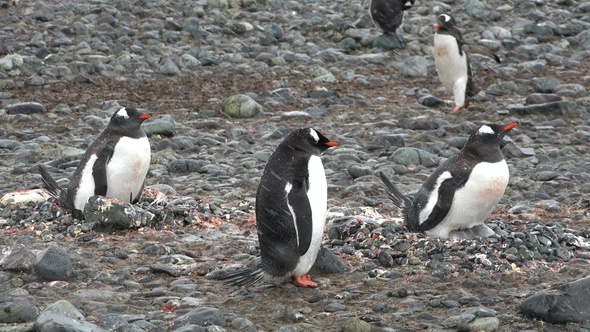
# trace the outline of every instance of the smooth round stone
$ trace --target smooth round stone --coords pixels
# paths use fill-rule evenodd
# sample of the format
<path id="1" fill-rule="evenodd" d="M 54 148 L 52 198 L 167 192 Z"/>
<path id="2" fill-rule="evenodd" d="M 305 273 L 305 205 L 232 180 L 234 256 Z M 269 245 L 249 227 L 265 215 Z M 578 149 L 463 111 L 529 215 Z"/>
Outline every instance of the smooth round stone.
<path id="1" fill-rule="evenodd" d="M 244 94 L 238 94 L 229 97 L 223 104 L 223 112 L 234 118 L 249 118 L 253 117 L 258 114 L 263 113 L 263 109 L 261 105 L 257 103 L 254 99 Z"/>
<path id="2" fill-rule="evenodd" d="M 403 60 L 400 70 L 400 75 L 408 77 L 424 77 L 428 76 L 428 69 L 429 61 L 423 56 L 412 56 Z"/>

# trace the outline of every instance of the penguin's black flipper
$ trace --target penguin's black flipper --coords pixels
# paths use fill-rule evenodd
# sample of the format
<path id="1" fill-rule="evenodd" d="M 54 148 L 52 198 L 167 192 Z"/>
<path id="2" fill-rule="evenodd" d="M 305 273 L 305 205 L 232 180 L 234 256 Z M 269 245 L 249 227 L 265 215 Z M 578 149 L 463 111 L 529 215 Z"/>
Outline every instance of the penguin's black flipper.
<path id="1" fill-rule="evenodd" d="M 106 172 L 108 163 L 112 156 L 114 152 L 114 148 L 109 146 L 105 146 L 99 154 L 93 166 L 92 172 L 95 184 L 95 188 L 94 193 L 96 195 L 103 195 L 103 196 L 107 194 L 108 186 L 107 176 Z"/>
<path id="2" fill-rule="evenodd" d="M 452 173 L 452 177 L 443 181 L 440 185 L 438 191 L 438 197 L 436 203 L 428 217 L 419 226 L 419 230 L 423 232 L 430 230 L 437 226 L 447 215 L 452 205 L 455 193 L 459 188 L 464 186 L 468 179 L 471 169 L 461 168 Z"/>
<path id="3" fill-rule="evenodd" d="M 295 181 L 287 196 L 287 201 L 289 209 L 295 222 L 297 237 L 298 235 L 298 246 L 297 251 L 302 257 L 308 250 L 311 243 L 313 226 L 312 215 L 312 211 L 304 183 L 300 181 Z"/>

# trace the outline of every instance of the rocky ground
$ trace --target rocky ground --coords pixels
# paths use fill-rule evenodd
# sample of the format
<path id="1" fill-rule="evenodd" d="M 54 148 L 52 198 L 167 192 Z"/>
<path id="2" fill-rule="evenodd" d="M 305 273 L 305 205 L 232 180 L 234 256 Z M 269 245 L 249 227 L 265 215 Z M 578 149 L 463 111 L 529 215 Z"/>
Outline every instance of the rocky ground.
<path id="1" fill-rule="evenodd" d="M 588 276 L 590 257 L 590 159 L 589 155 L 590 7 L 585 1 L 461 1 L 419 2 L 406 16 L 402 49 L 395 38 L 381 36 L 366 16 L 366 5 L 358 1 L 266 1 L 262 0 L 41 2 L 22 0 L 18 6 L 3 5 L 0 9 L 0 196 L 18 190 L 41 188 L 41 179 L 34 166 L 41 163 L 65 186 L 81 155 L 118 107 L 134 106 L 154 114 L 144 125 L 152 146 L 152 164 L 146 183 L 153 189 L 137 207 L 150 221 L 119 230 L 100 228 L 100 224 L 72 219 L 49 201 L 16 204 L 6 200 L 0 207 L 0 331 L 110 330 L 121 331 L 469 331 L 588 331 L 588 317 L 564 323 L 548 322 L 522 313 L 521 304 L 527 296 Z M 214 278 L 220 269 L 250 266 L 258 257 L 254 223 L 254 193 L 268 156 L 289 131 L 310 125 L 341 145 L 322 155 L 329 186 L 329 215 L 324 242 L 326 264 L 313 270 L 319 289 L 301 289 L 287 283 L 244 290 L 229 287 Z M 443 159 L 459 151 L 469 132 L 481 122 L 504 123 L 519 121 L 503 149 L 511 174 L 509 188 L 488 223 L 498 234 L 488 239 L 444 241 L 409 232 L 400 223 L 376 175 L 381 170 L 405 192 L 412 194 Z M 474 69 L 481 92 L 468 110 L 450 115 L 450 94 L 444 91 L 436 75 L 431 54 L 434 14 L 443 11 L 455 14 L 467 40 L 487 46 L 502 57 L 502 65 L 474 56 Z M 255 100 L 254 113 L 239 119 L 221 111 L 227 98 L 242 93 Z M 40 102 L 31 114 L 11 105 L 20 102 Z M 342 268 L 347 272 L 327 273 Z"/>

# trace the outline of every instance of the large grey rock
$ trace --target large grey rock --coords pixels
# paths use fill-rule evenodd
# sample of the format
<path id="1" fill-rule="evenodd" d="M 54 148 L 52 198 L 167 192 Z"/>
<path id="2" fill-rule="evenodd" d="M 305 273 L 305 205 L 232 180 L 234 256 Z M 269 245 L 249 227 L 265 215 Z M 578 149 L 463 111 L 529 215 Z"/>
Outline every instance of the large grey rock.
<path id="1" fill-rule="evenodd" d="M 242 94 L 238 94 L 229 97 L 223 104 L 223 112 L 234 118 L 250 118 L 255 116 L 258 114 L 263 112 L 262 106 L 249 96 Z"/>
<path id="2" fill-rule="evenodd" d="M 0 303 L 0 323 L 5 324 L 19 323 L 28 322 L 34 321 L 38 314 L 37 308 L 33 305 L 26 299 L 20 298 L 12 302 Z"/>
<path id="3" fill-rule="evenodd" d="M 570 101 L 555 101 L 541 104 L 525 105 L 510 105 L 507 107 L 509 112 L 515 114 L 527 115 L 532 114 L 549 114 L 562 115 L 568 112 L 573 110 L 575 107 L 575 103 Z"/>
<path id="4" fill-rule="evenodd" d="M 422 165 L 428 167 L 433 167 L 439 165 L 440 157 L 426 151 L 420 149 L 409 147 L 403 147 L 396 150 L 390 158 L 397 164 L 406 166 L 413 165 Z"/>
<path id="5" fill-rule="evenodd" d="M 375 38 L 373 42 L 373 47 L 378 48 L 385 50 L 389 50 L 402 48 L 403 47 L 403 43 L 396 34 L 382 34 Z"/>
<path id="6" fill-rule="evenodd" d="M 423 56 L 411 56 L 403 60 L 401 65 L 400 72 L 402 76 L 411 77 L 424 77 L 428 76 L 428 60 Z"/>
<path id="7" fill-rule="evenodd" d="M 73 269 L 70 257 L 66 251 L 62 248 L 54 247 L 49 247 L 37 254 L 34 263 L 34 267 L 36 272 L 42 279 L 50 281 L 57 280 L 69 281 L 73 274 Z"/>
<path id="8" fill-rule="evenodd" d="M 32 269 L 35 256 L 29 248 L 22 244 L 17 243 L 12 245 L 4 247 L 0 253 L 0 269 L 10 271 L 23 271 L 21 272 L 29 271 Z"/>
<path id="9" fill-rule="evenodd" d="M 85 320 L 84 315 L 73 305 L 69 301 L 65 300 L 59 300 L 47 306 L 44 312 L 51 312 L 55 314 L 71 318 L 75 320 Z"/>
<path id="10" fill-rule="evenodd" d="M 207 307 L 203 307 L 192 310 L 184 315 L 178 318 L 174 322 L 174 326 L 178 327 L 192 324 L 200 326 L 208 326 L 215 325 L 223 327 L 225 326 L 225 318 L 223 312 L 216 308 Z"/>
<path id="11" fill-rule="evenodd" d="M 36 323 L 38 332 L 54 332 L 58 331 L 69 332 L 107 332 L 107 330 L 89 322 L 77 320 L 51 312 L 47 311 L 37 317 Z"/>
<path id="12" fill-rule="evenodd" d="M 8 114 L 24 114 L 45 113 L 46 111 L 45 107 L 43 104 L 36 102 L 24 102 L 22 103 L 18 103 L 7 106 L 6 110 Z"/>
<path id="13" fill-rule="evenodd" d="M 150 212 L 144 210 L 129 203 L 125 203 L 119 200 L 100 196 L 91 196 L 84 208 L 85 222 L 93 224 L 94 229 L 101 231 L 105 231 L 110 232 L 118 230 L 124 230 L 152 226 L 157 222 L 156 217 Z"/>
<path id="14" fill-rule="evenodd" d="M 528 297 L 521 302 L 521 309 L 524 313 L 532 315 L 551 323 L 577 323 L 585 321 L 590 321 L 590 286 L 590 277 L 584 277 L 584 278 L 562 285 L 551 291 L 538 293 Z"/>
<path id="15" fill-rule="evenodd" d="M 168 137 L 176 136 L 176 130 L 177 124 L 173 119 L 171 115 L 163 115 L 143 124 L 143 129 L 148 137 L 155 135 L 160 135 Z"/>
<path id="16" fill-rule="evenodd" d="M 345 263 L 328 248 L 322 247 L 319 252 L 315 262 L 310 271 L 310 274 L 314 274 L 325 275 L 330 274 L 343 273 L 349 270 Z"/>

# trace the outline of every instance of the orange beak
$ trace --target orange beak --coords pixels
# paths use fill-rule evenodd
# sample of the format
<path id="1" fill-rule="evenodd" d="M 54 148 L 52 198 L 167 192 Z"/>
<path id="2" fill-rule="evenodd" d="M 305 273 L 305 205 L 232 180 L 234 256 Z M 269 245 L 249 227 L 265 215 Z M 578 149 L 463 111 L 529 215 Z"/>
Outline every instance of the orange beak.
<path id="1" fill-rule="evenodd" d="M 141 119 L 147 119 L 151 117 L 151 115 L 146 113 L 142 113 L 139 117 Z"/>
<path id="2" fill-rule="evenodd" d="M 512 129 L 518 125 L 518 122 L 515 122 L 508 124 L 503 127 L 503 131 L 507 131 Z"/>
<path id="3" fill-rule="evenodd" d="M 441 25 L 440 23 L 436 23 L 433 27 L 434 29 L 438 29 Z"/>
<path id="4" fill-rule="evenodd" d="M 339 144 L 339 143 L 334 141 L 330 141 L 325 143 L 324 144 L 330 147 L 338 146 Z"/>

